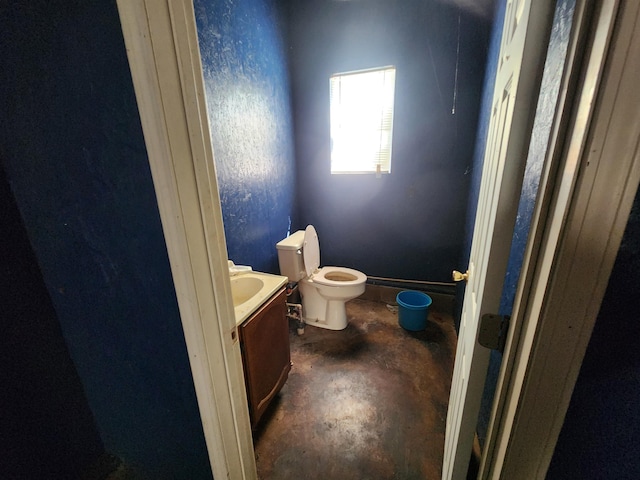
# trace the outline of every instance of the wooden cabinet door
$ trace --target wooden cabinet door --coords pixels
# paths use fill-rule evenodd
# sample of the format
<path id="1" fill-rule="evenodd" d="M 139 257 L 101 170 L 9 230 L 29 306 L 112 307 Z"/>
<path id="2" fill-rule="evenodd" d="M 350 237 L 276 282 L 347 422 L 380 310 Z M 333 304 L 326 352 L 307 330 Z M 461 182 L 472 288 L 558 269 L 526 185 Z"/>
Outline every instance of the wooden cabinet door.
<path id="1" fill-rule="evenodd" d="M 273 398 L 279 391 L 286 381 L 291 367 L 289 341 L 289 328 L 286 313 L 286 297 L 285 290 L 283 289 L 240 326 L 240 336 L 249 406 L 250 410 L 252 427 L 256 426 L 259 420 Z"/>

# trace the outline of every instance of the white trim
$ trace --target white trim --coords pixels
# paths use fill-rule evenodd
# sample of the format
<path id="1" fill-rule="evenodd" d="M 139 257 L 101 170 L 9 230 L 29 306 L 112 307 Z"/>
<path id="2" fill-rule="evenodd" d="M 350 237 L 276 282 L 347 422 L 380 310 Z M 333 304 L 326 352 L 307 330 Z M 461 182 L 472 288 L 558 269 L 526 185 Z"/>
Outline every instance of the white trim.
<path id="1" fill-rule="evenodd" d="M 584 1 L 578 0 L 575 7 L 571 36 L 567 50 L 565 65 L 554 120 L 539 184 L 539 192 L 532 218 L 529 236 L 524 256 L 513 306 L 508 336 L 494 396 L 493 405 L 481 462 L 479 478 L 486 479 L 496 467 L 494 455 L 498 454 L 496 446 L 499 434 L 503 433 L 504 423 L 508 420 L 507 416 L 503 416 L 509 383 L 512 379 L 515 357 L 519 352 L 516 347 L 522 331 L 524 308 L 531 291 L 536 261 L 540 252 L 540 244 L 544 229 L 544 216 L 548 213 L 550 193 L 554 184 L 557 165 L 561 160 L 565 136 L 572 116 L 571 104 L 574 100 L 576 83 L 581 73 L 581 56 L 586 48 L 587 38 L 590 26 L 590 17 Z M 575 134 L 584 136 L 594 94 L 600 76 L 591 74 L 589 78 L 584 84 L 581 104 L 586 111 L 580 116 L 581 124 L 573 127 Z M 604 57 L 604 50 L 600 49 L 599 55 L 592 54 L 592 64 L 600 68 Z"/>
<path id="2" fill-rule="evenodd" d="M 469 281 L 466 286 L 447 417 L 442 478 L 466 478 L 489 360 L 490 350 L 477 344 L 478 325 L 483 314 L 497 312 L 508 262 L 526 163 L 526 159 L 540 86 L 555 4 L 551 1 L 525 0 L 521 2 L 509 2 L 506 8 L 500 51 L 493 96 L 491 123 L 488 133 L 483 171 L 468 269 Z"/>
<path id="3" fill-rule="evenodd" d="M 494 454 L 482 478 L 545 478 L 593 327 L 595 322 L 640 178 L 640 156 L 637 151 L 640 138 L 640 111 L 636 108 L 640 97 L 636 87 L 640 62 L 640 30 L 637 26 L 639 8 L 629 2 L 617 16 L 618 1 L 604 0 L 596 10 L 594 34 L 577 110 L 558 172 L 545 188 L 541 205 L 549 205 L 546 215 L 541 213 L 536 222 L 530 240 L 541 243 L 538 257 L 529 264 L 530 295 L 523 298 L 515 313 L 524 322 L 519 337 L 513 339 L 515 348 L 513 371 L 509 379 L 502 417 L 499 421 Z M 607 47 L 617 19 L 611 51 Z M 584 6 L 579 2 L 577 12 Z"/>
<path id="4" fill-rule="evenodd" d="M 118 0 L 118 6 L 166 242 L 201 416 L 214 478 L 252 479 L 257 478 L 239 346 L 237 341 L 234 312 L 231 300 L 223 225 L 207 118 L 193 6 L 189 0 Z"/>

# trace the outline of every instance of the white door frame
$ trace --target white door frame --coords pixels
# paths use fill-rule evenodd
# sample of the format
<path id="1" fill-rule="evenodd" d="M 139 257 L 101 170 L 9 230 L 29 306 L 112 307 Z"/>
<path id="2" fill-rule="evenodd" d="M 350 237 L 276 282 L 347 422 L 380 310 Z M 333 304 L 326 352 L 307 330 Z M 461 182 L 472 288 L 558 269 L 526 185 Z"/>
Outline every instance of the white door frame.
<path id="1" fill-rule="evenodd" d="M 223 223 L 208 122 L 193 6 L 190 0 L 118 0 L 118 7 L 166 243 L 206 442 L 213 474 L 216 479 L 253 479 L 257 477 L 240 352 L 231 297 Z"/>
<path id="2" fill-rule="evenodd" d="M 206 441 L 214 478 L 255 479 L 257 475 L 226 262 L 227 258 L 219 195 L 210 139 L 193 6 L 190 0 L 117 0 L 123 31 L 177 296 Z M 569 150 L 559 174 L 549 173 L 550 184 L 556 185 L 549 195 L 546 221 L 535 236 L 543 241 L 538 255 L 528 263 L 530 284 L 522 288 L 522 330 L 512 341 L 513 374 L 501 376 L 507 393 L 501 409 L 495 415 L 491 462 L 486 465 L 491 478 L 544 478 L 620 241 L 640 176 L 640 159 L 629 141 L 640 138 L 640 113 L 629 111 L 623 121 L 634 130 L 614 139 L 615 131 L 593 129 L 592 149 Z M 605 125 L 607 113 L 611 120 L 620 100 L 603 95 L 598 125 Z M 609 82 L 622 78 L 624 65 L 613 62 L 608 70 Z M 631 109 L 637 105 L 638 93 L 620 87 L 630 98 L 619 106 Z M 628 26 L 617 36 L 632 43 Z M 581 275 L 582 282 L 568 282 L 571 275 Z M 597 229 L 578 229 L 579 225 L 597 225 Z M 523 466 L 537 476 L 521 475 Z M 604 150 L 611 161 L 600 163 Z M 599 257 L 588 249 L 597 244 Z M 617 142 L 628 151 L 614 150 Z M 593 283 L 585 290 L 584 278 Z M 536 394 L 543 388 L 546 396 Z"/>
<path id="3" fill-rule="evenodd" d="M 513 325 L 498 382 L 485 454 L 482 461 L 480 478 L 505 479 L 517 478 L 544 479 L 546 475 L 604 294 L 640 179 L 640 112 L 637 108 L 640 97 L 636 85 L 640 67 L 640 8 L 636 1 L 601 0 L 596 6 L 580 0 L 576 4 L 575 26 L 578 34 L 570 43 L 568 53 L 569 71 L 562 90 L 541 183 L 512 318 Z M 569 77 L 577 75 L 579 87 L 568 92 Z M 577 73 L 575 59 L 584 53 L 583 66 Z M 582 43 L 576 40 L 586 34 L 589 41 Z M 565 100 L 574 94 L 576 99 L 573 105 Z M 565 132 L 559 131 L 568 120 L 569 126 Z"/>
<path id="4" fill-rule="evenodd" d="M 476 342 L 482 317 L 486 314 L 496 314 L 499 308 L 518 209 L 535 111 L 531 106 L 537 104 L 555 5 L 555 1 L 546 0 L 510 0 L 505 7 L 503 34 L 500 44 L 499 61 L 496 69 L 491 112 L 485 150 L 472 245 L 469 257 L 468 276 L 460 323 L 447 417 L 442 479 L 463 479 L 467 476 L 491 350 Z"/>

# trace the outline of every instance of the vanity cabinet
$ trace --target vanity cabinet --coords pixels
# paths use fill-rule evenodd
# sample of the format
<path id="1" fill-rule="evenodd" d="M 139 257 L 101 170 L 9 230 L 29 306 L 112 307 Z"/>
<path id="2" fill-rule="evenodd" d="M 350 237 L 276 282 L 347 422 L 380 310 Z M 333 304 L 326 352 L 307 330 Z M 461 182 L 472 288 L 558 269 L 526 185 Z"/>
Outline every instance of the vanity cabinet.
<path id="1" fill-rule="evenodd" d="M 286 381 L 291 368 L 288 320 L 286 316 L 286 295 L 284 287 L 250 317 L 239 326 L 239 335 L 250 414 L 252 428 L 255 428 L 271 401 L 280 390 Z"/>

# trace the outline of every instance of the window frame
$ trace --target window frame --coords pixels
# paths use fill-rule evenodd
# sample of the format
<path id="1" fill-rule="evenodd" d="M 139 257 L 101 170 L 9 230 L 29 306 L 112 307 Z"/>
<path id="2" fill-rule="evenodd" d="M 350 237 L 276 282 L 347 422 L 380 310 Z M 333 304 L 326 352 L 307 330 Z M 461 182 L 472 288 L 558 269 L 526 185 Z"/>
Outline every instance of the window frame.
<path id="1" fill-rule="evenodd" d="M 330 114 L 329 122 L 330 136 L 330 171 L 331 175 L 356 174 L 391 174 L 395 97 L 395 82 L 397 75 L 397 69 L 393 64 L 380 67 L 331 74 L 329 78 L 330 96 L 329 106 Z M 374 73 L 382 79 L 370 78 L 368 87 L 362 80 L 358 86 L 355 81 L 356 77 Z M 367 91 L 375 90 L 373 100 L 369 97 L 363 98 Z M 353 95 L 347 100 L 342 99 L 345 93 Z M 355 150 L 355 160 L 345 160 L 346 157 L 354 157 Z M 377 82 L 382 84 L 373 85 Z"/>

